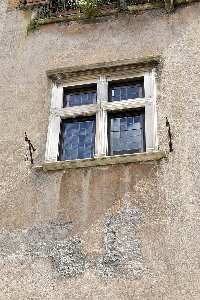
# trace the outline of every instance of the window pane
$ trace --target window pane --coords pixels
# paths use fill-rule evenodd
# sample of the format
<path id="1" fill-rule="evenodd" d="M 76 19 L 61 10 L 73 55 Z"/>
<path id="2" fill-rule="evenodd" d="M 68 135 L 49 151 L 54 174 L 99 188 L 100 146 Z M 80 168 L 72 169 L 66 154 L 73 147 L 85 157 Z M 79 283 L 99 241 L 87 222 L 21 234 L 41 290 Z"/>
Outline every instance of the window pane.
<path id="1" fill-rule="evenodd" d="M 63 122 L 62 127 L 62 139 L 61 160 L 70 160 L 77 159 L 92 158 L 94 154 L 94 136 L 95 120 L 88 120 L 84 121 L 80 120 L 74 120 L 71 122 Z"/>
<path id="2" fill-rule="evenodd" d="M 144 111 L 142 110 L 134 111 L 131 117 L 131 113 L 121 113 L 121 115 L 117 114 L 110 115 L 110 141 L 109 145 L 110 151 L 110 155 L 119 155 L 126 154 L 139 153 L 144 151 L 144 138 L 143 140 L 144 132 Z"/>
<path id="3" fill-rule="evenodd" d="M 130 99 L 141 98 L 143 97 L 143 81 L 139 82 L 128 83 L 124 85 L 120 85 L 120 84 L 115 86 L 111 86 L 112 91 L 111 95 L 112 95 L 110 100 L 111 102 L 116 101 L 126 100 Z"/>
<path id="4" fill-rule="evenodd" d="M 96 102 L 96 90 L 94 89 L 89 89 L 81 88 L 83 89 L 79 89 L 71 91 L 69 90 L 65 91 L 64 98 L 64 102 L 63 107 L 69 107 L 85 105 L 91 104 L 95 104 Z"/>

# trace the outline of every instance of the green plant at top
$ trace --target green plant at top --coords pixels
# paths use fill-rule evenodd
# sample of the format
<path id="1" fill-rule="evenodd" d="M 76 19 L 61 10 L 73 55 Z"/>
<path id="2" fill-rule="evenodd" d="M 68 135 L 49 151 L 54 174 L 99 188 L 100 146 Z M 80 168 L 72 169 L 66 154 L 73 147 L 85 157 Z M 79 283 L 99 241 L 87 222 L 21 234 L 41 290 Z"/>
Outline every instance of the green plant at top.
<path id="1" fill-rule="evenodd" d="M 47 10 L 39 11 L 38 12 L 33 19 L 32 19 L 27 27 L 27 34 L 28 34 L 33 31 L 39 28 L 39 24 L 38 24 L 37 20 L 42 19 L 43 19 L 47 18 L 51 16 L 49 9 L 45 9 Z"/>
<path id="2" fill-rule="evenodd" d="M 79 0 L 78 3 L 82 12 L 84 13 L 84 17 L 87 19 L 93 19 L 97 14 L 98 6 L 100 5 L 100 1 L 98 0 Z"/>
<path id="3" fill-rule="evenodd" d="M 34 19 L 36 18 L 32 19 L 27 27 L 27 35 L 31 32 L 35 30 L 39 27 L 39 24 L 38 24 L 36 19 Z"/>

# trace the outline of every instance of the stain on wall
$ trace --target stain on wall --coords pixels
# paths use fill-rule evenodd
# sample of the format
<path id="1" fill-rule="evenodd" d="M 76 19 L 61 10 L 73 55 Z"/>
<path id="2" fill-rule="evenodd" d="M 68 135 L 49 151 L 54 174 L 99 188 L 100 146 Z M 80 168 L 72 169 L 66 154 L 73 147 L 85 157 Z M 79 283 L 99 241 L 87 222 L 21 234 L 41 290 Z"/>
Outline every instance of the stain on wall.
<path id="1" fill-rule="evenodd" d="M 119 272 L 132 273 L 136 275 L 142 271 L 140 243 L 139 227 L 140 223 L 141 213 L 140 209 L 131 209 L 110 217 L 105 222 L 104 229 L 103 246 L 100 250 L 101 255 L 94 257 L 90 257 L 84 249 L 83 240 L 79 237 L 68 238 L 68 233 L 74 228 L 74 222 L 56 223 L 44 224 L 24 229 L 11 232 L 5 229 L 1 231 L 0 236 L 1 243 L 0 252 L 0 256 L 6 259 L 20 259 L 22 260 L 35 257 L 48 259 L 52 262 L 52 266 L 60 276 L 64 277 L 69 276 L 74 276 L 83 273 L 87 270 L 91 269 L 105 276 L 116 276 Z"/>
<path id="2" fill-rule="evenodd" d="M 107 219 L 105 224 L 104 231 L 104 235 L 103 252 L 99 264 L 100 269 L 103 274 L 109 276 L 119 275 L 119 273 L 126 274 L 130 272 L 135 275 L 137 275 L 143 270 L 142 263 L 140 233 L 139 229 L 141 220 L 141 210 L 137 208 L 138 209 L 125 210 L 120 214 L 114 215 Z"/>
<path id="3" fill-rule="evenodd" d="M 69 231 L 71 231 L 74 226 L 73 222 L 66 222 L 61 224 L 53 222 L 49 224 L 43 224 L 31 227 L 27 227 L 24 229 L 19 229 L 10 232 L 7 228 L 1 230 L 1 240 L 0 255 L 6 258 L 16 258 L 37 257 L 49 257 L 55 244 L 61 239 L 63 239 Z"/>

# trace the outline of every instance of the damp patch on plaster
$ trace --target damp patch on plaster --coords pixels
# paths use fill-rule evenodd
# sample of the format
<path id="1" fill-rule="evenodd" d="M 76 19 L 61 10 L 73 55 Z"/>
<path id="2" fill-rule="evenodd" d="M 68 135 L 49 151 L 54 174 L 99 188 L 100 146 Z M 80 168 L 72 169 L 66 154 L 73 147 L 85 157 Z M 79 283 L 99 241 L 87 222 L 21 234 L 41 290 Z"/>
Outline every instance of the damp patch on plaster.
<path id="1" fill-rule="evenodd" d="M 135 275 L 137 275 L 141 273 L 143 269 L 142 267 L 141 244 L 139 231 L 141 216 L 141 210 L 137 208 L 137 209 L 126 210 L 119 214 L 114 215 L 107 219 L 104 230 L 104 248 L 102 256 L 99 261 L 98 267 L 101 273 L 105 276 L 115 276 L 121 273 L 125 273 L 129 272 Z"/>
<path id="2" fill-rule="evenodd" d="M 81 273 L 85 273 L 84 272 L 86 268 L 86 255 L 83 251 L 82 242 L 79 238 L 71 238 L 69 239 L 64 241 L 60 243 L 57 243 L 54 248 L 52 254 L 52 259 L 53 265 L 54 267 L 61 276 L 74 276 Z"/>
<path id="3" fill-rule="evenodd" d="M 104 227 L 103 247 L 99 256 L 95 257 L 90 257 L 84 249 L 82 239 L 76 236 L 69 238 L 68 233 L 72 231 L 75 225 L 75 221 L 71 221 L 63 223 L 58 223 L 54 222 L 47 224 L 42 224 L 24 229 L 16 230 L 11 232 L 5 229 L 0 232 L 0 256 L 6 259 L 24 259 L 36 257 L 41 258 L 45 258 L 51 260 L 53 268 L 59 276 L 65 277 L 69 277 L 84 273 L 86 270 L 91 269 L 104 276 L 109 277 L 125 274 L 132 274 L 136 276 L 142 272 L 142 262 L 141 249 L 140 232 L 141 210 L 137 208 L 135 209 L 126 209 L 120 213 L 111 216 L 105 220 Z"/>
<path id="4" fill-rule="evenodd" d="M 52 222 L 48 224 L 41 224 L 23 229 L 15 230 L 11 232 L 9 230 L 3 229 L 0 232 L 0 256 L 6 259 L 13 259 L 17 258 L 21 259 L 31 257 L 41 257 L 48 258 L 52 252 L 54 245 L 59 241 L 66 237 L 66 234 L 71 231 L 74 227 L 74 221 L 70 221 L 68 222 L 60 223 Z"/>

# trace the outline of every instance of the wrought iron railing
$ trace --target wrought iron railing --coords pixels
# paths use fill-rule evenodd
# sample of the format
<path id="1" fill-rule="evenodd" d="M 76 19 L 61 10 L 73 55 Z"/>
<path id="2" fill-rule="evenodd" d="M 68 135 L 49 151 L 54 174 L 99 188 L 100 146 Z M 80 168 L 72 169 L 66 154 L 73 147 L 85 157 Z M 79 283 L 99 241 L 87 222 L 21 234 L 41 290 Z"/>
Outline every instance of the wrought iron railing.
<path id="1" fill-rule="evenodd" d="M 42 18 L 48 17 L 52 17 L 60 14 L 61 15 L 80 13 L 83 9 L 84 4 L 91 1 L 92 5 L 94 5 L 96 10 L 102 10 L 114 8 L 125 9 L 130 5 L 156 2 L 164 2 L 164 0 L 21 0 L 19 6 L 21 8 L 26 8 L 34 6 L 38 6 L 38 15 Z"/>
<path id="2" fill-rule="evenodd" d="M 52 10 L 52 12 L 54 12 L 67 11 L 71 9 L 72 10 L 77 9 L 79 8 L 79 4 L 78 1 L 74 0 L 51 0 L 50 2 L 50 6 Z"/>
<path id="3" fill-rule="evenodd" d="M 50 0 L 49 2 L 52 12 L 58 12 L 71 10 L 80 9 L 80 11 L 82 7 L 86 1 L 82 0 Z M 102 8 L 106 9 L 106 7 L 108 8 L 117 7 L 118 5 L 117 1 L 115 0 L 109 0 L 111 1 L 105 0 L 91 0 L 92 3 L 98 8 Z M 122 0 L 120 1 L 125 2 L 129 2 L 131 1 Z"/>

